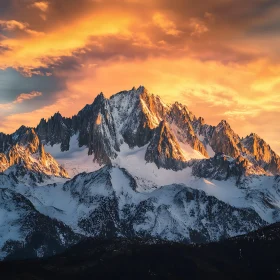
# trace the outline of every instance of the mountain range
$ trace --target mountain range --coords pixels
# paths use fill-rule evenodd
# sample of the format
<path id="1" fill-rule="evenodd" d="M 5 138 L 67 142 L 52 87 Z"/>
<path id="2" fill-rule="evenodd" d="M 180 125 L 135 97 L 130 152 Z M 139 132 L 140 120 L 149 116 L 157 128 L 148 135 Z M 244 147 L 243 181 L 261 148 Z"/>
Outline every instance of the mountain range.
<path id="1" fill-rule="evenodd" d="M 86 237 L 113 238 L 149 238 L 187 243 L 202 243 L 220 240 L 247 233 L 280 220 L 280 158 L 262 138 L 253 133 L 243 138 L 233 131 L 227 121 L 223 120 L 216 126 L 206 124 L 203 118 L 197 117 L 184 105 L 177 102 L 167 105 L 158 96 L 151 94 L 144 86 L 126 91 L 119 92 L 108 99 L 101 93 L 97 96 L 92 104 L 86 106 L 75 116 L 67 118 L 58 113 L 47 120 L 42 119 L 37 127 L 31 128 L 23 126 L 11 135 L 0 133 L 0 259 L 9 259 L 43 257 L 57 254 Z"/>

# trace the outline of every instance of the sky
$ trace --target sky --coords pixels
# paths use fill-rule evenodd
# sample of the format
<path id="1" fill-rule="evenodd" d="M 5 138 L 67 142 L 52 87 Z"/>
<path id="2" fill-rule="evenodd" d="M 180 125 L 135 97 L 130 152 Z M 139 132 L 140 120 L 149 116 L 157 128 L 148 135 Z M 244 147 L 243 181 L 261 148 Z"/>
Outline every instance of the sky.
<path id="1" fill-rule="evenodd" d="M 48 0 L 44 1 L 26 0 L 0 0 L 0 131 L 7 133 L 14 132 L 20 125 L 35 126 L 43 117 L 47 118 L 58 111 L 67 117 L 75 114 L 88 103 L 92 103 L 96 95 L 103 91 L 106 97 L 123 90 L 144 85 L 150 92 L 158 95 L 167 103 L 178 101 L 188 106 L 195 115 L 204 117 L 206 123 L 216 125 L 223 119 L 227 120 L 233 129 L 242 137 L 254 132 L 266 140 L 276 152 L 280 154 L 280 0 L 274 0 L 148 0 Z"/>

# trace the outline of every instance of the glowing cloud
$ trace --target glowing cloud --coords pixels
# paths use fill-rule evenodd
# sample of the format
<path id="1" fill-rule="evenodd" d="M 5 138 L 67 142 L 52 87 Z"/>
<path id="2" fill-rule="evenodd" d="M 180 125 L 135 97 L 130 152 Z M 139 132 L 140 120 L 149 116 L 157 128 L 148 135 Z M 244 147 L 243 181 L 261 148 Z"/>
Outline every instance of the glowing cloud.
<path id="1" fill-rule="evenodd" d="M 29 24 L 27 23 L 20 22 L 15 20 L 11 20 L 3 21 L 5 20 L 0 20 L 0 28 L 5 31 L 14 31 L 18 30 L 23 31 L 29 34 L 34 35 L 41 35 L 44 33 L 36 31 L 29 29 Z"/>
<path id="2" fill-rule="evenodd" d="M 163 30 L 166 34 L 171 35 L 177 36 L 178 35 L 181 33 L 177 28 L 175 24 L 175 23 L 170 20 L 164 15 L 160 13 L 156 13 L 155 15 L 154 13 L 153 19 L 154 23 Z"/>
<path id="3" fill-rule="evenodd" d="M 0 104 L 0 109 L 5 110 L 10 110 L 14 107 L 13 106 L 24 102 L 35 98 L 41 96 L 42 96 L 42 94 L 41 92 L 33 91 L 34 92 L 26 93 L 22 93 L 16 97 L 16 99 L 12 102 L 4 104 Z"/>
<path id="4" fill-rule="evenodd" d="M 50 3 L 46 2 L 40 1 L 42 2 L 36 2 L 31 5 L 31 6 L 40 10 L 43 12 L 46 12 L 48 10 L 49 4 Z"/>
<path id="5" fill-rule="evenodd" d="M 18 96 L 14 102 L 15 103 L 21 103 L 27 100 L 30 100 L 43 95 L 42 94 L 41 92 L 32 91 L 34 92 L 26 93 L 22 93 Z"/>

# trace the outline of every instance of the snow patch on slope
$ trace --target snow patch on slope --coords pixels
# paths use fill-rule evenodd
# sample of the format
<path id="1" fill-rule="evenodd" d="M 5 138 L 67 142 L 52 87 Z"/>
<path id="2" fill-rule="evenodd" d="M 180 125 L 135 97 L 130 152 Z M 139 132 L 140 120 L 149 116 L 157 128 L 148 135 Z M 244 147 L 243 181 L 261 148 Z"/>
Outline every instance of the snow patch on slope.
<path id="1" fill-rule="evenodd" d="M 88 155 L 88 150 L 87 146 L 79 147 L 78 137 L 80 136 L 77 134 L 72 136 L 70 140 L 70 146 L 68 151 L 62 152 L 60 146 L 60 144 L 56 144 L 52 146 L 48 145 L 44 147 L 46 151 L 52 155 L 57 161 L 60 164 L 66 169 L 70 177 L 73 177 L 78 174 L 84 172 L 92 172 L 98 170 L 101 166 L 97 163 L 93 163 L 94 155 Z"/>
<path id="2" fill-rule="evenodd" d="M 198 151 L 192 148 L 188 143 L 182 141 L 186 138 L 180 134 L 180 130 L 177 125 L 174 124 L 174 121 L 170 126 L 171 129 L 173 134 L 174 134 L 179 143 L 181 149 L 183 153 L 186 162 L 187 161 L 194 159 L 205 159 L 205 156 L 204 156 Z"/>

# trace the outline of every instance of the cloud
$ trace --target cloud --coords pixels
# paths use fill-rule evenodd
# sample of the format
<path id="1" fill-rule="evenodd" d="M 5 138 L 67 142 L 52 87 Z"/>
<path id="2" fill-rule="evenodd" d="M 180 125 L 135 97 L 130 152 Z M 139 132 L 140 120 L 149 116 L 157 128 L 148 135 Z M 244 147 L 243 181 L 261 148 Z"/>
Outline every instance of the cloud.
<path id="1" fill-rule="evenodd" d="M 164 15 L 160 13 L 155 13 L 153 17 L 153 21 L 155 25 L 156 25 L 163 30 L 166 34 L 176 36 L 180 34 L 182 32 L 178 30 L 175 23 L 169 19 Z"/>
<path id="2" fill-rule="evenodd" d="M 22 30 L 23 30 L 27 29 L 28 25 L 27 23 L 22 23 L 15 20 L 7 20 L 9 21 L 0 20 L 0 25 L 3 29 L 4 30 L 12 31 L 17 29 Z"/>
<path id="3" fill-rule="evenodd" d="M 255 108 L 249 107 L 244 106 L 243 108 L 235 108 L 235 109 L 224 112 L 223 114 L 227 119 L 231 120 L 235 119 L 233 120 L 247 121 L 245 120 L 249 117 L 256 117 L 263 111 L 259 108 Z"/>
<path id="4" fill-rule="evenodd" d="M 24 102 L 24 101 L 33 99 L 37 97 L 42 96 L 42 93 L 41 92 L 33 91 L 34 92 L 26 93 L 21 93 L 16 99 L 13 103 L 16 104 Z"/>
<path id="5" fill-rule="evenodd" d="M 41 2 L 36 2 L 31 5 L 31 7 L 37 8 L 38 9 L 42 11 L 43 12 L 47 12 L 48 8 L 49 8 L 49 4 L 48 2 L 40 1 Z"/>
<path id="6" fill-rule="evenodd" d="M 0 54 L 5 52 L 13 50 L 9 47 L 10 46 L 4 45 L 0 43 Z"/>
<path id="7" fill-rule="evenodd" d="M 4 31 L 9 31 L 7 32 L 15 31 L 19 31 L 17 30 L 23 31 L 31 35 L 41 35 L 44 33 L 36 31 L 31 29 L 29 29 L 29 25 L 30 24 L 21 22 L 14 20 L 0 20 L 0 28 Z"/>
<path id="8" fill-rule="evenodd" d="M 15 100 L 9 103 L 0 103 L 0 109 L 3 110 L 8 111 L 12 109 L 15 105 L 20 104 L 26 101 L 33 99 L 37 97 L 42 96 L 42 94 L 41 92 L 33 91 L 34 92 L 26 93 L 21 93 L 21 94 L 17 96 Z"/>
<path id="9" fill-rule="evenodd" d="M 199 37 L 210 30 L 208 28 L 203 21 L 197 18 L 191 18 L 190 21 L 190 26 L 192 30 L 191 32 L 191 36 L 195 37 Z"/>
<path id="10" fill-rule="evenodd" d="M 277 2 L 273 4 L 258 0 L 253 2 L 249 0 L 242 5 L 233 5 L 231 1 L 210 0 L 205 3 L 199 0 L 194 3 L 188 1 L 178 0 L 175 4 L 165 0 L 161 1 L 120 1 L 105 0 L 100 2 L 84 0 L 79 1 L 69 0 L 51 0 L 34 2 L 35 8 L 47 6 L 48 18 L 39 13 L 33 9 L 28 8 L 16 0 L 7 14 L 16 19 L 8 24 L 8 28 L 14 32 L 19 29 L 22 34 L 17 38 L 17 33 L 13 34 L 13 40 L 5 40 L 5 45 L 13 49 L 13 53 L 0 58 L 0 68 L 11 67 L 18 69 L 27 69 L 26 75 L 40 74 L 35 69 L 50 66 L 44 63 L 51 56 L 55 57 L 76 56 L 77 50 L 83 49 L 86 55 L 93 56 L 94 50 L 90 50 L 91 46 L 104 58 L 119 54 L 119 57 L 130 59 L 142 59 L 151 55 L 164 56 L 169 54 L 171 59 L 177 56 L 187 56 L 204 61 L 212 60 L 224 63 L 236 63 L 241 64 L 265 57 L 280 58 L 277 43 L 273 44 L 262 43 L 262 48 L 259 43 L 253 43 L 253 39 L 245 36 L 255 25 L 261 25 L 263 21 L 267 22 L 272 9 L 276 10 Z M 117 46 L 121 41 L 123 49 L 114 50 L 109 48 L 102 50 L 102 46 L 109 36 L 112 44 Z M 43 40 L 26 37 L 22 33 L 37 35 L 39 31 Z M 92 37 L 96 41 L 96 47 L 92 43 Z M 254 33 L 256 40 L 258 35 Z M 36 27 L 36 31 L 31 31 Z"/>
<path id="11" fill-rule="evenodd" d="M 26 67 L 18 66 L 13 66 L 15 67 L 11 67 L 14 69 L 20 73 L 21 73 L 22 76 L 31 78 L 33 76 L 48 76 L 53 75 L 47 69 L 41 68 L 34 68 L 31 66 L 24 66 Z"/>
<path id="12" fill-rule="evenodd" d="M 215 20 L 215 16 L 212 14 L 208 12 L 205 12 L 204 14 L 204 18 L 211 22 L 214 22 Z"/>

